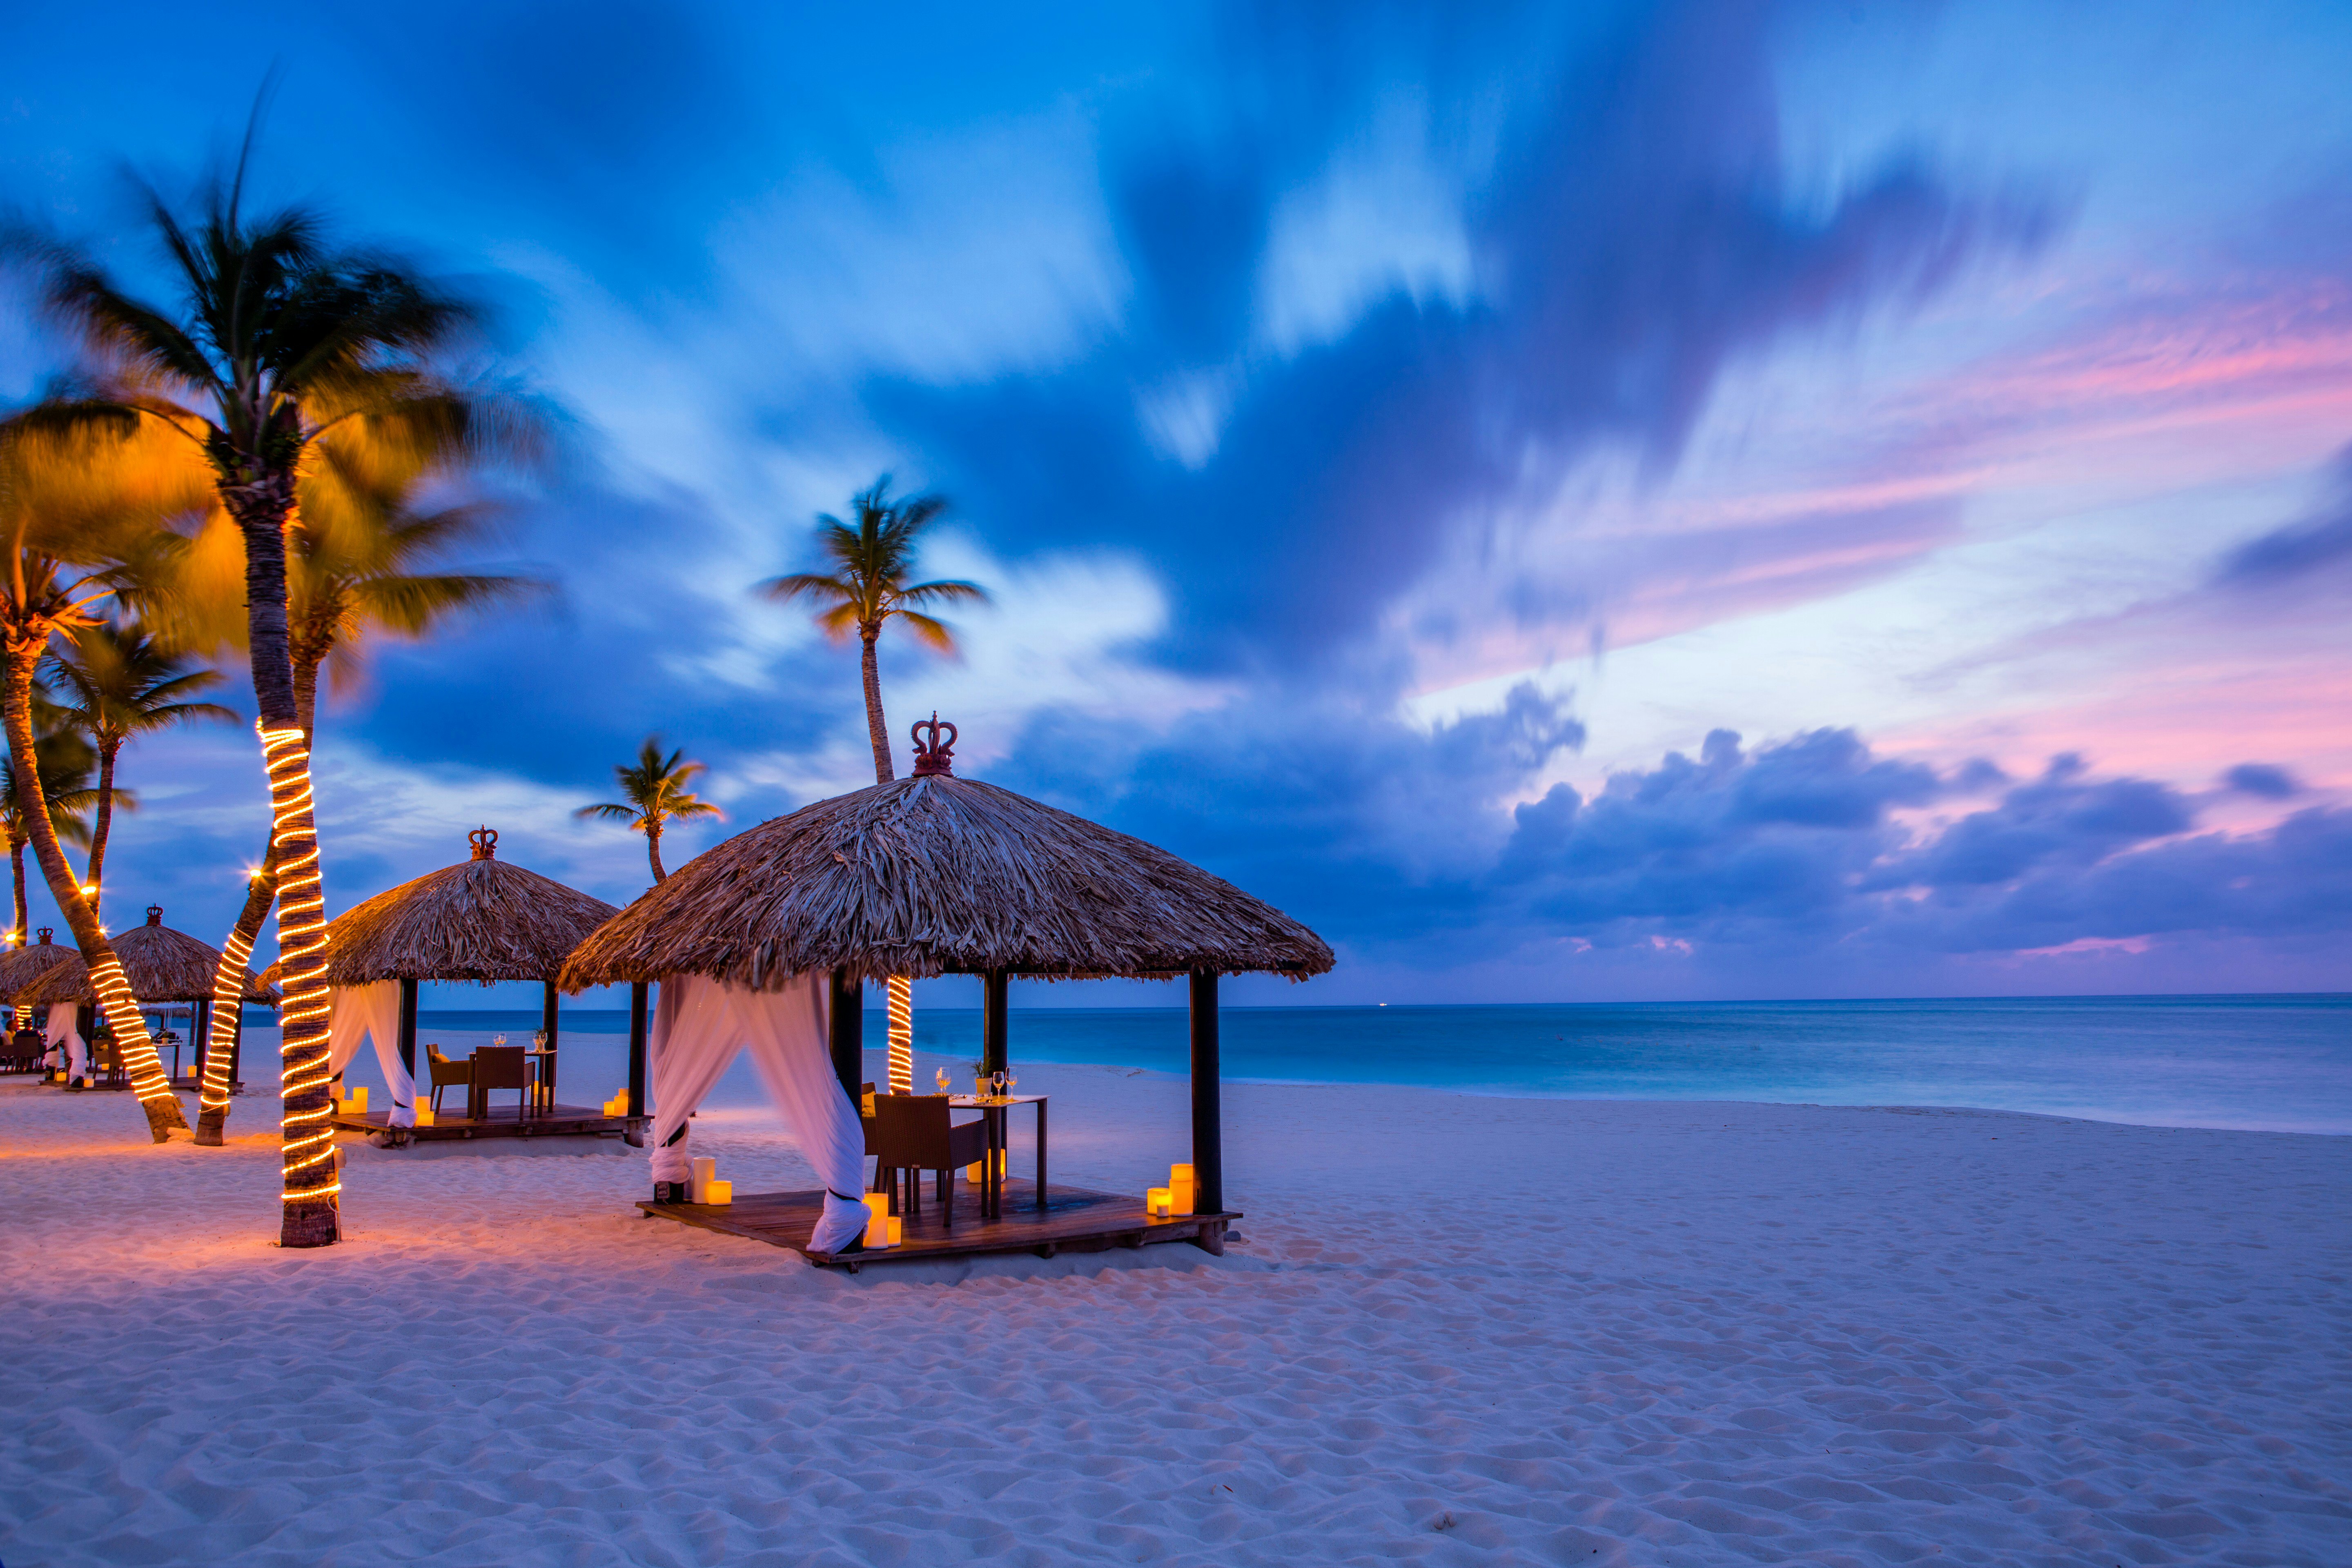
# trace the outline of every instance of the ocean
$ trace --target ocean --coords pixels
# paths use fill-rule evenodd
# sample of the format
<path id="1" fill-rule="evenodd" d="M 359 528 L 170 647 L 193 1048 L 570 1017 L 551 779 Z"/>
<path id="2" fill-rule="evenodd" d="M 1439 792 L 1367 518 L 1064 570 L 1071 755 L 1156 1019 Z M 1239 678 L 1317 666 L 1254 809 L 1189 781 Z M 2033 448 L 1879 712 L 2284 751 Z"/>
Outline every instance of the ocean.
<path id="1" fill-rule="evenodd" d="M 2352 1134 L 2352 994 L 2324 994 L 1545 1005 L 1226 1008 L 1221 1024 L 1224 1076 L 1234 1079 L 1408 1085 L 1507 1096 L 1980 1107 L 2134 1123 Z M 1008 1026 L 1013 1062 L 1108 1063 L 1180 1074 L 1187 1069 L 1187 1021 L 1182 1009 L 1014 1009 Z M 587 1104 L 618 1090 L 626 1076 L 625 1013 L 587 1010 L 563 1013 L 562 1098 Z M 499 1031 L 523 1044 L 539 1023 L 537 1011 L 424 1012 L 419 1035 L 458 1055 Z M 961 1069 L 980 1050 L 977 1009 L 925 1009 L 916 1014 L 916 1051 Z M 712 1098 L 719 1103 L 752 1103 L 761 1097 L 747 1063 L 739 1061 Z M 877 1053 L 886 1037 L 883 1014 L 866 1014 L 866 1044 Z M 372 1058 L 363 1053 L 349 1081 L 381 1085 Z M 917 1079 L 927 1087 L 936 1061 L 924 1060 Z"/>

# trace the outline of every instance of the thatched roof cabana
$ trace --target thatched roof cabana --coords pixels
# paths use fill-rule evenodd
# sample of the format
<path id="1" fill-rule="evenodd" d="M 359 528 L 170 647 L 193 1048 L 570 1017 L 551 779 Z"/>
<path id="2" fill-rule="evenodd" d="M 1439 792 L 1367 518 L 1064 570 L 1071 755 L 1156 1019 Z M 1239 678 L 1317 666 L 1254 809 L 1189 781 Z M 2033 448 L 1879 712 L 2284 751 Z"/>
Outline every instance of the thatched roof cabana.
<path id="1" fill-rule="evenodd" d="M 1006 1068 L 1010 978 L 1189 978 L 1194 1191 L 1203 1245 L 1218 1250 L 1227 1214 L 1223 1211 L 1217 984 L 1223 974 L 1269 972 L 1302 981 L 1333 967 L 1332 949 L 1306 926 L 1228 882 L 1155 846 L 995 785 L 952 776 L 953 727 L 934 717 L 912 728 L 919 745 L 911 777 L 833 797 L 743 832 L 692 860 L 583 942 L 557 982 L 565 990 L 689 980 L 681 996 L 708 995 L 700 982 L 774 996 L 773 1020 L 790 1017 L 785 994 L 822 974 L 832 991 L 824 1011 L 832 1071 L 851 1108 L 861 1100 L 863 982 L 967 973 L 982 977 L 982 1070 Z M 747 1013 L 714 1027 L 706 1010 L 687 1047 L 707 1065 L 737 1048 Z M 692 1105 L 664 1101 L 656 1125 L 656 1182 L 667 1150 L 684 1136 Z M 1048 1213 L 1044 1099 L 1029 1097 L 1037 1107 L 1035 1210 Z M 1002 1102 L 971 1102 L 992 1118 L 992 1149 L 1002 1155 Z M 1001 1179 L 986 1177 L 987 1203 L 1001 1219 Z M 828 1175 L 818 1206 L 843 1197 L 836 1175 Z"/>
<path id="2" fill-rule="evenodd" d="M 619 913 L 613 905 L 495 857 L 497 833 L 484 826 L 468 835 L 473 858 L 381 893 L 344 913 L 326 927 L 328 983 L 346 987 L 386 980 L 494 982 L 552 980 L 585 936 Z"/>
<path id="3" fill-rule="evenodd" d="M 149 905 L 145 924 L 130 928 L 109 938 L 134 996 L 142 1004 L 209 1002 L 222 953 L 200 940 L 163 925 L 162 906 Z M 22 987 L 14 1000 L 20 1005 L 95 1003 L 85 963 L 76 949 L 58 947 L 66 960 L 53 963 Z M 247 970 L 242 1000 L 276 1005 L 281 997 Z"/>
<path id="4" fill-rule="evenodd" d="M 1046 978 L 1152 977 L 1268 971 L 1303 980 L 1332 967 L 1332 950 L 1313 931 L 1248 893 L 1157 847 L 997 786 L 940 771 L 826 799 L 737 835 L 688 863 L 580 945 L 558 982 L 566 990 L 691 973 L 753 990 L 776 989 L 799 973 L 831 970 L 858 980 L 999 972 Z"/>
<path id="5" fill-rule="evenodd" d="M 76 948 L 53 942 L 54 928 L 43 927 L 37 931 L 37 940 L 22 948 L 0 954 L 0 1004 L 14 1005 L 18 1003 L 17 994 L 52 968 L 69 960 L 80 963 Z"/>

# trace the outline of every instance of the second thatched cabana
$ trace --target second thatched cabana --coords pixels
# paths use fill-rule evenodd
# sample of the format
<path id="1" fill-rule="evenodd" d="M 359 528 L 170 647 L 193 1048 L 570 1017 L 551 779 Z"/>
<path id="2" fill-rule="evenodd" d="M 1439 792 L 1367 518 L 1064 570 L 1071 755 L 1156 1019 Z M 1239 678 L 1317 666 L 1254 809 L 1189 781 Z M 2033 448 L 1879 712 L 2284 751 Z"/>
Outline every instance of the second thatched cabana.
<path id="1" fill-rule="evenodd" d="M 558 1034 L 557 974 L 583 939 L 619 911 L 601 900 L 496 857 L 498 833 L 485 826 L 468 834 L 470 858 L 373 896 L 329 923 L 326 929 L 326 978 L 330 986 L 357 1001 L 360 988 L 397 983 L 396 1024 L 388 1019 L 410 1095 L 414 1093 L 418 986 L 424 981 L 492 983 L 530 980 L 541 984 L 546 1092 L 552 1101 Z M 336 1027 L 336 1070 L 356 1048 L 361 1029 L 373 1033 L 373 1009 L 355 1005 Z M 378 1129 L 414 1127 L 414 1103 L 402 1104 L 401 1086 L 394 1084 L 394 1106 L 338 1121 L 360 1121 Z M 583 1112 L 538 1130 L 575 1131 L 574 1121 L 626 1123 L 640 1111 L 642 1094 L 634 1092 L 627 1117 L 611 1119 Z M 453 1131 L 529 1131 L 519 1114 L 516 1127 L 457 1126 Z"/>
<path id="2" fill-rule="evenodd" d="M 1002 1070 L 1007 1059 L 1007 988 L 1010 978 L 1186 977 L 1191 1006 L 1193 1173 L 1199 1211 L 1223 1210 L 1217 987 L 1223 974 L 1267 972 L 1303 980 L 1332 967 L 1333 952 L 1311 930 L 1232 884 L 1155 846 L 997 786 L 951 774 L 952 725 L 920 723 L 914 776 L 820 802 L 742 833 L 698 857 L 586 940 L 563 968 L 563 989 L 699 975 L 740 994 L 779 993 L 811 975 L 826 975 L 832 999 L 826 1012 L 833 1070 L 855 1107 L 863 1074 L 862 981 L 969 973 L 982 977 L 984 1069 Z M 662 1104 L 656 1128 L 657 1147 L 673 1117 L 685 1113 Z M 1041 1171 L 1036 1209 L 1050 1207 Z"/>
<path id="3" fill-rule="evenodd" d="M 163 906 L 152 904 L 146 907 L 144 922 L 110 935 L 109 939 L 132 994 L 142 1008 L 184 1004 L 189 1005 L 197 1077 L 210 1040 L 214 987 L 222 953 L 199 939 L 164 925 Z M 48 962 L 30 979 L 20 984 L 11 1000 L 19 1006 L 69 1005 L 79 1010 L 78 1032 L 87 1037 L 96 999 L 85 963 L 77 948 L 52 946 L 45 950 L 63 955 Z M 245 971 L 241 1001 L 276 1007 L 280 994 L 248 970 Z M 28 960 L 45 949 L 34 946 L 16 957 Z M 8 977 L 0 971 L 0 984 Z"/>

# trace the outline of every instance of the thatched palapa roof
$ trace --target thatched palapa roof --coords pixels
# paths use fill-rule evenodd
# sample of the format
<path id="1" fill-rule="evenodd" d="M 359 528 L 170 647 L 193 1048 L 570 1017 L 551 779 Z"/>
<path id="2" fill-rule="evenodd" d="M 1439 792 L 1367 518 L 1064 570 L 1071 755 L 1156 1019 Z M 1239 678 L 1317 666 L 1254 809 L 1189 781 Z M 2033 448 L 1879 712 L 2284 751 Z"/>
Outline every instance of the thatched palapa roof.
<path id="1" fill-rule="evenodd" d="M 1313 931 L 1236 887 L 1152 845 L 992 784 L 951 776 L 940 724 L 910 778 L 824 800 L 740 834 L 691 861 L 581 944 L 558 983 L 565 990 L 682 973 L 704 974 L 752 989 L 777 989 L 799 973 L 840 969 L 863 979 L 1003 970 L 1039 977 L 1169 976 L 1192 971 L 1284 973 L 1300 980 L 1330 969 L 1334 955 Z"/>
<path id="2" fill-rule="evenodd" d="M 79 952 L 71 946 L 61 946 L 53 942 L 53 928 L 44 927 L 37 931 L 37 940 L 23 948 L 0 954 L 0 1004 L 16 1005 L 18 993 L 52 967 L 70 959 L 79 963 Z"/>
<path id="3" fill-rule="evenodd" d="M 496 833 L 484 826 L 468 835 L 473 858 L 409 881 L 367 900 L 328 924 L 326 976 L 332 986 L 358 985 L 389 979 L 490 982 L 552 979 L 582 939 L 618 913 L 614 906 L 530 870 L 495 858 Z"/>
<path id="4" fill-rule="evenodd" d="M 163 925 L 162 906 L 149 905 L 145 922 L 109 938 L 135 998 L 145 1004 L 210 1001 L 221 952 L 200 940 Z M 58 946 L 51 950 L 66 955 L 24 984 L 13 1000 L 17 1005 L 89 1004 L 95 1000 L 85 963 L 76 948 Z M 247 970 L 243 1000 L 275 1005 L 281 998 Z"/>

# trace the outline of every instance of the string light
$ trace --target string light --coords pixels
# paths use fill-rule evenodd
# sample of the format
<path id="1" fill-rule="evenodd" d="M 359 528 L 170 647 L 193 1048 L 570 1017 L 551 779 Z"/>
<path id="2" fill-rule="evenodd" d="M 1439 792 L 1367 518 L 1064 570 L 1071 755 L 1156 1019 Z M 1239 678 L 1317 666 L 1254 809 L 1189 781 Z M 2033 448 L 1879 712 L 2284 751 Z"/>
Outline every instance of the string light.
<path id="1" fill-rule="evenodd" d="M 911 981 L 906 976 L 890 976 L 887 982 L 888 1024 L 887 1081 L 893 1094 L 913 1093 L 913 1068 L 911 1047 Z"/>
<path id="2" fill-rule="evenodd" d="M 134 1092 L 142 1104 L 169 1100 L 173 1123 L 185 1125 L 169 1079 L 147 1029 L 136 998 L 117 957 L 108 949 L 89 971 L 94 997 L 119 1045 L 129 1042 L 122 1054 Z"/>
<path id="3" fill-rule="evenodd" d="M 334 1171 L 329 1054 L 324 1046 L 331 1014 L 324 974 L 324 905 L 319 851 L 311 819 L 312 799 L 307 742 L 299 726 L 260 730 L 272 802 L 273 842 L 279 863 L 278 937 L 284 982 L 281 1058 L 284 1203 L 323 1201 L 331 1209 L 341 1184 Z M 317 1091 L 318 1107 L 297 1110 L 294 1102 Z M 324 1183 L 313 1174 L 325 1165 Z"/>
<path id="4" fill-rule="evenodd" d="M 245 977 L 251 952 L 251 940 L 241 929 L 232 930 L 215 970 L 212 1014 L 205 1044 L 205 1073 L 199 1101 L 202 1111 L 227 1115 L 231 1100 L 231 1062 L 241 1029 L 241 1013 Z"/>

